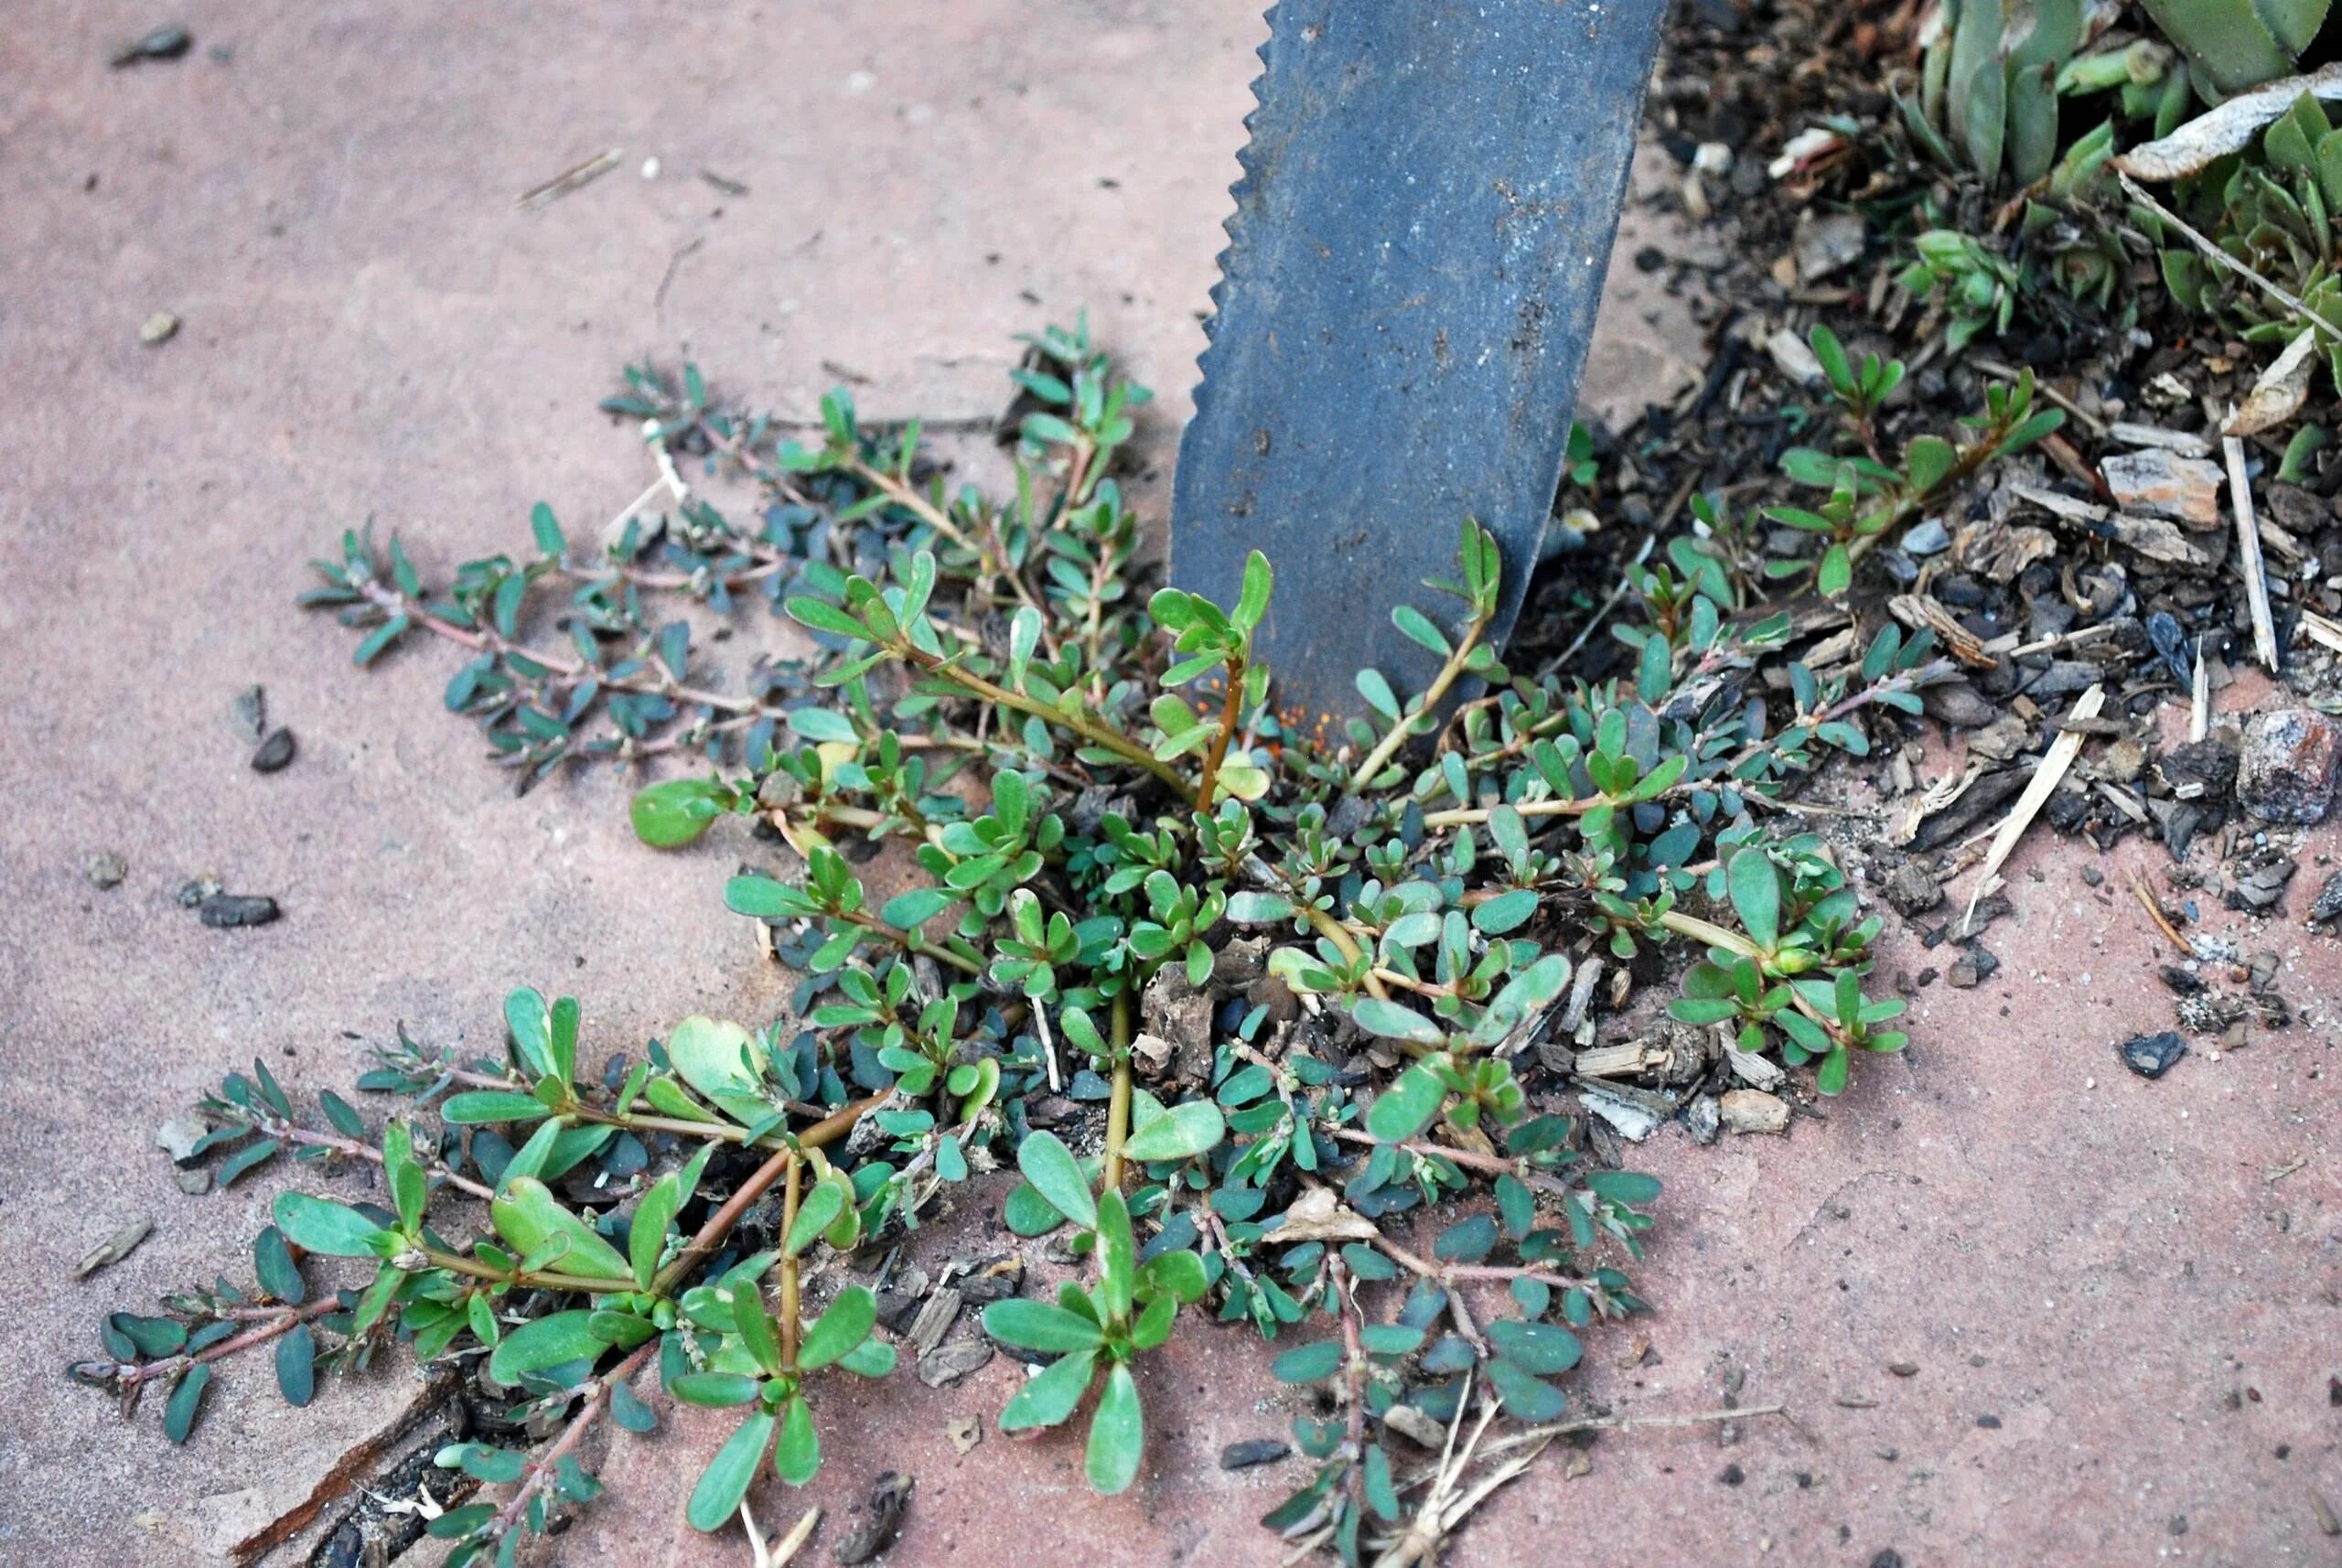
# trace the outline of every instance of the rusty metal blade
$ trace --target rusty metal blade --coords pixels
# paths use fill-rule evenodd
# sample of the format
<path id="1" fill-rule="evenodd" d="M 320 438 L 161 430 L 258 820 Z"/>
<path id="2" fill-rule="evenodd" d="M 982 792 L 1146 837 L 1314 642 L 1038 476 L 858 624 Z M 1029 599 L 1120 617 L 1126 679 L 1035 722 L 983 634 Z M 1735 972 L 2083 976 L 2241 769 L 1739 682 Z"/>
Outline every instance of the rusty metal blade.
<path id="1" fill-rule="evenodd" d="M 1375 666 L 1404 693 L 1426 685 L 1439 660 L 1395 631 L 1390 610 L 1413 602 L 1452 628 L 1457 604 L 1422 587 L 1424 578 L 1453 578 L 1459 523 L 1469 516 L 1493 531 L 1504 552 L 1507 593 L 1497 636 L 1509 628 L 1552 506 L 1665 5 L 1660 0 L 1284 0 L 1274 7 L 1214 306 L 1195 417 L 1184 434 L 1176 477 L 1170 575 L 1178 585 L 1234 603 L 1246 553 L 1259 547 L 1277 568 L 1277 591 L 1262 634 L 1279 711 L 1289 725 L 1329 739 L 1361 704 L 1353 677 Z"/>

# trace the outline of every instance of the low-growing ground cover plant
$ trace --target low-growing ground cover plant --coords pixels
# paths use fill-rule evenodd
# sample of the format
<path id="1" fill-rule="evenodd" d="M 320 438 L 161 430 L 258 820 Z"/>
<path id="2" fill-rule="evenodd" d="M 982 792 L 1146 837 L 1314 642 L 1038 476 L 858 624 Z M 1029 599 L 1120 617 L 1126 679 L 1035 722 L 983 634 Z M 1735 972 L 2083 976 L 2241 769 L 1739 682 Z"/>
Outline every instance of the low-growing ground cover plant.
<path id="1" fill-rule="evenodd" d="M 1848 668 L 1824 677 L 1782 652 L 1791 618 L 1763 597 L 1781 579 L 1842 595 L 1866 549 L 1992 458 L 2045 433 L 2025 381 L 1995 395 L 1968 437 L 1881 453 L 1871 418 L 1902 371 L 1815 343 L 1848 414 L 1837 446 L 1792 455 L 1829 501 L 1776 517 L 1821 538 L 1817 559 L 1771 560 L 1716 507 L 1638 575 L 1630 677 L 1597 682 L 1511 670 L 1484 639 L 1507 564 L 1477 524 L 1461 524 L 1456 573 L 1393 618 L 1445 666 L 1420 693 L 1360 671 L 1363 717 L 1329 750 L 1286 731 L 1252 641 L 1276 588 L 1258 554 L 1233 606 L 1148 584 L 1112 463 L 1142 400 L 1081 332 L 1048 331 L 1020 368 L 1013 497 L 993 502 L 929 467 L 917 427 L 869 428 L 837 392 L 809 442 L 713 401 L 699 375 L 633 371 L 610 409 L 642 424 L 663 479 L 599 540 L 580 541 L 540 506 L 526 553 L 468 563 L 434 592 L 402 547 L 350 533 L 307 597 L 361 632 L 358 662 L 434 639 L 465 651 L 446 693 L 524 788 L 572 763 L 687 761 L 633 797 L 633 831 L 661 849 L 734 831 L 755 861 L 721 897 L 803 981 L 781 1020 L 682 1019 L 645 1051 L 586 1065 L 578 1003 L 514 993 L 501 1057 L 467 1058 L 400 1037 L 359 1085 L 394 1106 L 377 1118 L 327 1092 L 308 1117 L 260 1063 L 203 1102 L 222 1186 L 278 1158 L 371 1170 L 376 1202 L 282 1192 L 245 1271 L 103 1325 L 104 1357 L 74 1369 L 133 1404 L 155 1389 L 175 1442 L 195 1427 L 215 1366 L 265 1350 L 285 1399 L 306 1403 L 318 1369 L 358 1368 L 403 1343 L 421 1360 L 453 1359 L 553 1433 L 537 1444 L 452 1444 L 440 1465 L 509 1491 L 432 1520 L 459 1562 L 499 1561 L 599 1490 L 579 1456 L 598 1423 L 648 1431 L 654 1392 L 739 1415 L 690 1496 L 694 1526 L 724 1528 L 765 1468 L 794 1487 L 817 1472 L 822 1432 L 897 1356 L 859 1274 L 949 1188 L 1013 1167 L 1004 1219 L 1074 1262 L 1057 1292 L 991 1305 L 985 1331 L 1048 1362 L 998 1413 L 1003 1429 L 1077 1425 L 1091 1485 L 1117 1494 L 1140 1474 L 1149 1421 L 1132 1367 L 1198 1313 L 1279 1339 L 1278 1379 L 1330 1391 L 1294 1422 L 1311 1472 L 1265 1522 L 1357 1563 L 1444 1519 L 1447 1470 L 1423 1471 L 1397 1435 L 1498 1415 L 1533 1428 L 1560 1420 L 1585 1329 L 1643 1308 L 1631 1278 L 1658 1183 L 1602 1162 L 1536 1052 L 1602 970 L 1682 953 L 1675 1017 L 1844 1090 L 1860 1057 L 1903 1046 L 1868 955 L 1878 927 L 1787 796 L 1832 751 L 1860 753 L 1949 666 L 1888 625 Z M 812 650 L 721 682 L 673 600 L 721 612 L 760 602 L 804 629 Z M 733 521 L 682 473 L 723 473 L 755 487 L 756 521 Z M 1085 1108 L 1060 1133 L 1031 1121 L 1044 1096 Z M 312 1279 L 309 1258 L 353 1259 L 360 1273 Z M 893 845 L 887 897 L 865 874 Z M 1152 1026 L 1202 1011 L 1185 1039 Z"/>

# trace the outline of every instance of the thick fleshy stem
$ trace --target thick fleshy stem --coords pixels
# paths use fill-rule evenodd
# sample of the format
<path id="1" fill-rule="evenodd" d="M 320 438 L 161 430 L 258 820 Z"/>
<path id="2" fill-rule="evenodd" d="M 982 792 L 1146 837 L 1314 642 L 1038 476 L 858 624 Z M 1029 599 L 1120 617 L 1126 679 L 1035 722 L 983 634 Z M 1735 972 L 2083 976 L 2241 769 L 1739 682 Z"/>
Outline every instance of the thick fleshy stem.
<path id="1" fill-rule="evenodd" d="M 1133 1069 L 1130 1047 L 1133 1036 L 1129 994 L 1127 989 L 1113 998 L 1110 1042 L 1112 1052 L 1111 1088 L 1103 1163 L 1103 1189 L 1118 1190 L 1123 1169 L 1123 1147 L 1127 1137 L 1132 1100 Z"/>
<path id="2" fill-rule="evenodd" d="M 793 1373 L 797 1369 L 800 1301 L 798 1255 L 788 1240 L 793 1232 L 800 1207 L 804 1162 L 791 1161 L 786 1176 L 781 1231 L 784 1240 L 779 1277 L 779 1324 L 783 1370 Z"/>

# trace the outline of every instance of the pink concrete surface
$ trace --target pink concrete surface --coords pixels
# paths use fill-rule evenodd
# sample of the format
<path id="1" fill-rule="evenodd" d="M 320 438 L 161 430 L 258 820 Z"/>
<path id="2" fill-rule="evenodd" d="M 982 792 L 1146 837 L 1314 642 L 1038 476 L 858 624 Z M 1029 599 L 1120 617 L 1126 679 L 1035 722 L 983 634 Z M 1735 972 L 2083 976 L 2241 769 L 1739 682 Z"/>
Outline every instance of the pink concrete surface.
<path id="1" fill-rule="evenodd" d="M 189 58 L 113 74 L 104 55 L 160 18 L 133 5 L 51 2 L 0 30 L 0 351 L 13 395 L 0 435 L 0 650 L 15 685 L 0 720 L 0 1359 L 14 1417 L 0 1455 L 0 1563 L 202 1563 L 289 1505 L 416 1391 L 403 1368 L 328 1386 L 306 1413 L 284 1410 L 261 1369 L 231 1370 L 184 1451 L 59 1375 L 95 1345 L 95 1318 L 242 1262 L 281 1172 L 199 1200 L 179 1194 L 151 1133 L 228 1067 L 263 1054 L 298 1094 L 344 1087 L 397 1018 L 430 1039 L 492 1042 L 502 992 L 530 983 L 583 996 L 590 1043 L 631 1047 L 685 1011 L 768 1015 L 786 993 L 714 896 L 738 843 L 655 857 L 629 843 L 616 776 L 506 798 L 465 725 L 435 711 L 448 661 L 418 650 L 359 673 L 338 630 L 289 607 L 334 530 L 369 518 L 408 537 L 427 572 L 515 542 L 539 498 L 575 519 L 607 515 L 647 478 L 641 455 L 590 412 L 624 359 L 691 353 L 749 400 L 800 413 L 842 372 L 875 413 L 987 413 L 1021 331 L 1080 308 L 1162 396 L 1142 443 L 1141 505 L 1161 503 L 1261 28 L 1252 1 L 668 7 L 194 5 Z M 2335 1563 L 2307 1492 L 2342 1503 L 2342 1306 L 2335 943 L 2273 924 L 2303 1024 L 2144 1084 L 2114 1061 L 2113 1041 L 2170 1020 L 2143 915 L 2076 878 L 2084 854 L 2041 841 L 2018 852 L 1994 983 L 1923 993 L 1915 1047 L 1782 1138 L 1697 1148 L 1672 1133 L 1635 1154 L 1670 1184 L 1643 1281 L 1660 1316 L 1595 1340 L 1582 1396 L 1647 1412 L 1780 1402 L 1797 1423 L 1605 1437 L 1577 1480 L 1550 1460 L 1486 1509 L 1453 1558 L 1482 1563 Z M 955 1462 L 944 1423 L 994 1415 L 1015 1373 L 1004 1359 L 940 1392 L 903 1377 L 825 1434 L 823 1562 L 871 1476 L 892 1465 L 919 1478 L 896 1562 L 1268 1562 L 1275 1547 L 1252 1526 L 1284 1471 L 1219 1472 L 1218 1445 L 1285 1426 L 1262 1348 L 1240 1333 L 1200 1331 L 1148 1369 L 1154 1457 L 1128 1498 L 1089 1499 L 1068 1442 L 986 1440 Z M 687 1415 L 607 1456 L 610 1498 L 557 1548 L 564 1563 L 746 1563 L 744 1541 L 688 1533 L 680 1502 L 721 1429 Z M 1612 361 L 1664 396 L 1685 355 L 1657 295 L 1605 322 Z M 256 777 L 224 717 L 233 693 L 257 682 L 302 746 L 291 770 Z M 201 871 L 284 902 L 285 920 L 258 931 L 208 931 L 172 896 Z M 622 168 L 533 215 L 512 209 L 521 189 L 612 145 Z M 124 1219 L 157 1221 L 131 1260 L 76 1284 L 70 1262 Z M 973 1212 L 921 1237 L 937 1256 L 983 1240 Z M 81 869 L 101 850 L 126 857 L 129 879 L 100 892 Z M 159 308 L 184 319 L 169 343 L 141 347 L 138 323 Z M 769 1482 L 754 1499 L 769 1532 L 796 1509 Z M 751 188 L 734 199 L 697 180 L 704 166 Z M 1657 1360 L 1617 1365 L 1642 1333 Z"/>

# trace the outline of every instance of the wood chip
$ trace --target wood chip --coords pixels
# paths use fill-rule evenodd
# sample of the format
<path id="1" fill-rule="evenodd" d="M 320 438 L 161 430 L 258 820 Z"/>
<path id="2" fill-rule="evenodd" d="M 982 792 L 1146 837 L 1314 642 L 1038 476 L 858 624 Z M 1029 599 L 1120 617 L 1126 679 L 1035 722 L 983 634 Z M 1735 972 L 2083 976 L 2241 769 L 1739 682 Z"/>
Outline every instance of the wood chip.
<path id="1" fill-rule="evenodd" d="M 947 1285 L 936 1291 L 923 1302 L 908 1332 L 917 1357 L 924 1357 L 941 1342 L 958 1318 L 963 1301 L 962 1292 Z"/>
<path id="2" fill-rule="evenodd" d="M 2243 441 L 2230 435 L 2222 441 L 2240 547 L 2239 568 L 2244 577 L 2257 656 L 2272 675 L 2279 670 L 2279 652 L 2272 618 L 2261 542 L 2246 472 Z"/>
<path id="3" fill-rule="evenodd" d="M 2048 746 L 2015 807 L 1996 832 L 1988 849 L 1962 918 L 1962 931 L 1971 930 L 1975 907 L 1983 893 L 1996 884 L 1998 871 L 2074 761 L 2086 739 L 2080 733 L 2061 733 Z M 2068 716 L 2078 719 L 2095 719 L 2104 703 L 2103 685 L 2093 683 L 2078 698 Z"/>
<path id="4" fill-rule="evenodd" d="M 1666 1064 L 1669 1054 L 1664 1046 L 1647 1041 L 1637 1041 L 1619 1045 L 1598 1047 L 1578 1053 L 1574 1069 L 1581 1077 L 1602 1078 L 1639 1076 L 1648 1069 Z"/>
<path id="5" fill-rule="evenodd" d="M 1275 1233 L 1279 1246 L 1306 1240 L 1333 1241 L 1372 1240 L 1380 1234 L 1374 1223 L 1341 1204 L 1333 1187 L 1316 1187 L 1309 1188 L 1289 1207 Z"/>
<path id="6" fill-rule="evenodd" d="M 921 1382 L 931 1388 L 940 1388 L 954 1382 L 989 1363 L 994 1353 L 991 1342 L 979 1338 L 969 1338 L 940 1346 L 919 1358 L 917 1366 L 917 1373 Z"/>
<path id="7" fill-rule="evenodd" d="M 1604 968 L 1604 961 L 1598 957 L 1588 957 L 1578 970 L 1568 1004 L 1561 1023 L 1563 1032 L 1574 1032 L 1584 1021 Z"/>
<path id="8" fill-rule="evenodd" d="M 2103 526 L 2108 537 L 2154 561 L 2201 569 L 2214 564 L 2210 554 L 2190 541 L 2178 524 L 2165 519 L 2119 514 L 2111 518 Z"/>
<path id="9" fill-rule="evenodd" d="M 2139 803 L 2130 791 L 2111 783 L 2101 780 L 2095 783 L 2094 788 L 2100 796 L 2136 823 L 2143 826 L 2149 820 L 2149 814 L 2143 804 Z"/>
<path id="10" fill-rule="evenodd" d="M 2111 515 L 2108 508 L 2043 488 L 2023 484 L 2011 484 L 2009 490 L 2019 498 L 2069 521 L 2101 523 Z"/>
<path id="11" fill-rule="evenodd" d="M 2209 706 L 2208 676 L 2203 655 L 2202 639 L 2199 636 L 2194 642 L 2189 738 L 2191 743 L 2204 741 L 2208 736 Z"/>
<path id="12" fill-rule="evenodd" d="M 1926 594 L 1903 594 L 1890 599 L 1888 608 L 1897 620 L 1913 630 L 1928 629 L 1956 660 L 1976 670 L 1996 669 L 1999 660 L 1985 650 L 1980 639 L 1954 618 L 1941 603 Z"/>
<path id="13" fill-rule="evenodd" d="M 2304 608 L 2300 613 L 2297 628 L 2300 633 L 2337 652 L 2342 652 L 2342 623 Z"/>
<path id="14" fill-rule="evenodd" d="M 2108 455 L 2099 466 L 2109 492 L 2123 511 L 2166 518 L 2204 531 L 2218 527 L 2220 470 L 2207 459 L 2180 456 L 2163 447 Z"/>
<path id="15" fill-rule="evenodd" d="M 2111 439 L 2128 446 L 2163 448 L 2188 457 L 2206 457 L 2212 452 L 2212 442 L 2199 434 L 2130 422 L 2114 422 L 2108 426 L 2107 434 Z"/>
<path id="16" fill-rule="evenodd" d="M 154 1220 L 150 1218 L 138 1219 L 122 1227 L 82 1256 L 72 1269 L 72 1278 L 79 1280 L 124 1259 L 142 1242 L 154 1228 Z"/>
<path id="17" fill-rule="evenodd" d="M 2318 337 L 2314 328 L 2298 332 L 2277 359 L 2260 374 L 2244 403 L 2223 422 L 2222 434 L 2228 437 L 2251 435 L 2282 425 L 2298 415 L 2306 400 L 2315 362 L 2312 357 Z"/>

